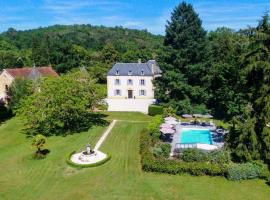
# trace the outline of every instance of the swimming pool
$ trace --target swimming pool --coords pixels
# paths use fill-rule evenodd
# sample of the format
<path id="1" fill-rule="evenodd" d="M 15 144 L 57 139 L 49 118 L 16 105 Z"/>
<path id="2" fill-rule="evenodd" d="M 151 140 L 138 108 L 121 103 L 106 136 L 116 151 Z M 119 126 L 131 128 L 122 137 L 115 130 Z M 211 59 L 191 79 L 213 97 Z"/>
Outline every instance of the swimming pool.
<path id="1" fill-rule="evenodd" d="M 213 142 L 212 141 L 211 133 L 209 129 L 194 129 L 184 128 L 181 130 L 180 143 L 195 143 L 206 144 L 210 144 L 210 146 Z"/>

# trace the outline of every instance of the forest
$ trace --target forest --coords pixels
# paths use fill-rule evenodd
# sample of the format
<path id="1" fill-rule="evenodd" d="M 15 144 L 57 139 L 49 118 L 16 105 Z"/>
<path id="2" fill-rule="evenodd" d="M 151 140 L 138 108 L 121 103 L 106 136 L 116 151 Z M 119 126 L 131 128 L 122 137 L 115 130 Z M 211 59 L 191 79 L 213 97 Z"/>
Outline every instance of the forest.
<path id="1" fill-rule="evenodd" d="M 191 4 L 181 2 L 172 12 L 171 17 L 166 25 L 165 36 L 151 34 L 145 30 L 133 30 L 121 27 L 110 28 L 101 26 L 83 25 L 58 25 L 30 30 L 20 31 L 11 28 L 0 35 L 0 69 L 13 67 L 50 65 L 60 73 L 66 73 L 75 68 L 84 67 L 97 78 L 98 83 L 106 84 L 106 72 L 116 62 L 137 62 L 140 58 L 143 62 L 149 59 L 156 59 L 163 72 L 163 76 L 155 80 L 156 92 L 156 98 L 160 104 L 175 109 L 177 114 L 190 113 L 211 113 L 217 118 L 232 122 L 231 134 L 227 140 L 233 154 L 238 161 L 244 161 L 262 159 L 270 163 L 270 129 L 265 126 L 270 122 L 270 27 L 269 16 L 266 12 L 262 17 L 258 16 L 259 22 L 257 26 L 239 30 L 234 30 L 224 27 L 220 27 L 213 31 L 207 31 L 203 28 L 201 19 Z"/>

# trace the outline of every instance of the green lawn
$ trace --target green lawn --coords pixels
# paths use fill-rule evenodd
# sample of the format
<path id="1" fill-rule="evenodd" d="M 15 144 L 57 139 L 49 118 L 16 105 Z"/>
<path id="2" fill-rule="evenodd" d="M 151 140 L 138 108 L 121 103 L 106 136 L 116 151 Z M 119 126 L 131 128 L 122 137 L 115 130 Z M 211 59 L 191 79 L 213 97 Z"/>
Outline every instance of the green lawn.
<path id="1" fill-rule="evenodd" d="M 74 199 L 78 200 L 85 199 L 187 199 L 214 199 L 235 199 L 240 200 L 269 199 L 270 193 L 270 187 L 265 184 L 263 180 L 255 180 L 239 182 L 232 182 L 220 177 L 200 177 L 148 173 L 141 172 L 139 149 L 139 133 L 146 125 L 146 123 L 134 122 L 118 122 L 101 148 L 105 152 L 110 152 L 112 155 L 112 159 L 104 165 L 98 167 L 78 170 L 70 167 L 65 163 L 65 157 L 73 150 L 79 150 L 89 141 L 93 146 L 105 128 L 97 127 L 93 128 L 87 132 L 80 133 L 65 137 L 50 137 L 48 141 L 48 147 L 51 151 L 47 158 L 43 160 L 32 160 L 29 155 L 34 151 L 30 147 L 30 139 L 27 139 L 19 130 L 23 127 L 17 119 L 12 119 L 5 124 L 1 125 L 0 132 L 0 199 L 25 199 L 29 200 L 48 199 Z M 128 113 L 126 120 L 130 120 L 137 121 L 150 119 L 146 116 L 134 113 Z M 125 114 L 113 113 L 108 119 L 115 117 L 119 119 L 125 119 Z"/>

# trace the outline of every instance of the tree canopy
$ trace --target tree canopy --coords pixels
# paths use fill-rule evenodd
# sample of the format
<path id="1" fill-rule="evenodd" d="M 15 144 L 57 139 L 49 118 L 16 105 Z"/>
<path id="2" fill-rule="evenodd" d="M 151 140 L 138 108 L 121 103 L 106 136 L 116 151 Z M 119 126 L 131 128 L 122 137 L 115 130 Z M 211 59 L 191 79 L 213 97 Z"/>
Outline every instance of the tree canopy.
<path id="1" fill-rule="evenodd" d="M 27 133 L 34 135 L 38 133 L 41 133 L 46 136 L 66 134 L 87 129 L 94 124 L 103 121 L 99 120 L 99 116 L 92 111 L 94 107 L 99 105 L 104 96 L 100 91 L 100 85 L 95 84 L 95 80 L 87 73 L 79 71 L 80 72 L 75 72 L 55 78 L 50 77 L 43 79 L 40 86 L 40 90 L 31 95 L 22 102 L 17 112 L 25 121 Z"/>

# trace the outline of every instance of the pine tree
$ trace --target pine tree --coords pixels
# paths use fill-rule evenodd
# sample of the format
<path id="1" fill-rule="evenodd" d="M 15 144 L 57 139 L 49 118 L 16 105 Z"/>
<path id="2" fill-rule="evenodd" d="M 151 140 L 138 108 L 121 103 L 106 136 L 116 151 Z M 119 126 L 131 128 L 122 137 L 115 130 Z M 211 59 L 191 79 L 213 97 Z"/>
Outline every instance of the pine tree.
<path id="1" fill-rule="evenodd" d="M 187 4 L 186 2 L 182 2 L 172 11 L 171 19 L 166 26 L 166 33 L 164 41 L 164 49 L 158 60 L 160 64 L 163 74 L 161 78 L 157 79 L 155 83 L 156 87 L 156 97 L 163 102 L 165 102 L 176 108 L 180 112 L 184 109 L 183 105 L 200 104 L 204 97 L 201 96 L 206 94 L 200 86 L 194 86 L 189 85 L 190 80 L 188 80 L 187 69 L 191 65 L 199 63 L 202 59 L 203 50 L 205 45 L 205 41 L 206 33 L 202 27 L 202 23 L 198 15 L 194 10 L 191 4 Z"/>
<path id="2" fill-rule="evenodd" d="M 202 23 L 198 15 L 194 10 L 191 4 L 187 4 L 186 2 L 182 2 L 176 7 L 172 13 L 171 19 L 166 26 L 166 33 L 164 43 L 165 46 L 171 46 L 174 51 L 172 52 L 173 56 L 173 63 L 176 67 L 181 68 L 191 64 L 195 64 L 199 62 L 202 57 L 201 53 L 203 48 L 206 32 L 202 27 Z"/>
<path id="3" fill-rule="evenodd" d="M 249 90 L 250 98 L 254 111 L 254 116 L 257 120 L 255 127 L 256 132 L 260 139 L 262 148 L 262 157 L 270 163 L 270 144 L 269 140 L 270 136 L 270 132 L 266 126 L 266 124 L 270 122 L 270 30 L 269 15 L 265 14 L 259 24 L 256 32 L 253 38 L 253 42 L 251 46 L 251 50 L 247 57 L 248 67 L 247 78 L 248 82 L 247 86 Z"/>
<path id="4" fill-rule="evenodd" d="M 254 148 L 257 148 L 260 153 L 260 157 L 267 162 L 270 163 L 270 128 L 266 126 L 270 121 L 270 26 L 268 14 L 265 14 L 259 24 L 254 34 L 251 39 L 252 40 L 249 53 L 245 56 L 244 63 L 247 67 L 246 76 L 247 81 L 246 88 L 253 111 L 248 114 L 247 119 L 243 123 L 238 123 L 231 136 L 236 137 L 235 141 L 230 143 L 236 143 L 232 147 L 236 146 L 235 153 L 242 160 L 248 160 L 249 158 L 258 159 L 257 154 Z M 247 145 L 253 147 L 248 149 Z"/>

